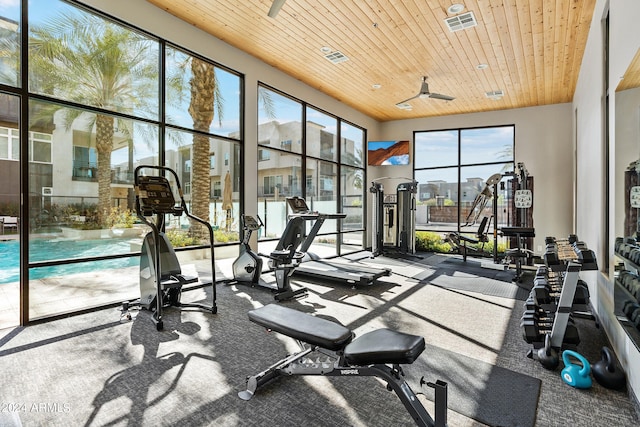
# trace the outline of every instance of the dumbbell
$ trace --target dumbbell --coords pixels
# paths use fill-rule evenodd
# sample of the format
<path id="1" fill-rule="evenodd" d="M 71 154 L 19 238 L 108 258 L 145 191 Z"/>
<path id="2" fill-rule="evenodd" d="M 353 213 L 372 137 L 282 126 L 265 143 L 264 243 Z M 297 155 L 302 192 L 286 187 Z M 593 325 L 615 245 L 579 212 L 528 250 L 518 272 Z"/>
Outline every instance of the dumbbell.
<path id="1" fill-rule="evenodd" d="M 534 278 L 535 279 L 542 278 L 547 279 L 548 269 L 546 266 L 539 266 L 536 271 Z"/>
<path id="2" fill-rule="evenodd" d="M 614 251 L 615 253 L 619 253 L 619 249 L 620 247 L 623 243 L 624 239 L 621 237 L 616 237 L 615 240 L 614 247 Z"/>
<path id="3" fill-rule="evenodd" d="M 621 270 L 618 276 L 618 280 L 626 287 L 627 280 L 630 280 L 635 277 L 639 277 L 636 274 L 628 270 Z"/>
<path id="4" fill-rule="evenodd" d="M 544 340 L 545 336 L 551 333 L 551 329 L 540 328 L 536 322 L 532 320 L 523 320 L 520 325 L 522 329 L 523 339 L 530 344 L 534 342 L 541 342 Z M 578 331 L 574 324 L 568 322 L 563 339 L 563 343 L 574 345 L 578 345 L 580 342 Z"/>
<path id="5" fill-rule="evenodd" d="M 536 300 L 535 295 L 532 294 L 531 293 L 525 302 L 524 305 L 525 312 L 530 311 L 537 311 L 542 313 L 546 313 L 546 311 L 540 303 Z"/>
<path id="6" fill-rule="evenodd" d="M 555 315 L 551 313 L 535 311 L 526 310 L 523 314 L 521 318 L 521 322 L 526 321 L 532 321 L 536 322 L 541 330 L 551 329 L 553 326 L 555 318 Z M 574 318 L 569 313 L 568 324 L 575 324 Z"/>
<path id="7" fill-rule="evenodd" d="M 553 321 L 554 317 L 553 314 L 547 312 L 543 310 L 537 309 L 539 310 L 525 310 L 519 320 L 534 320 L 540 324 L 548 324 L 553 325 Z"/>
<path id="8" fill-rule="evenodd" d="M 640 300 L 640 278 L 636 277 L 626 281 L 625 287 L 629 292 L 632 295 L 637 299 L 635 300 Z"/>
<path id="9" fill-rule="evenodd" d="M 632 262 L 636 264 L 638 264 L 640 260 L 640 247 L 635 247 L 631 249 L 628 256 L 628 259 Z"/>
<path id="10" fill-rule="evenodd" d="M 623 312 L 629 321 L 634 322 L 633 318 L 637 319 L 638 318 L 638 314 L 636 313 L 640 313 L 640 305 L 637 301 L 629 300 L 624 303 L 623 308 Z"/>
<path id="11" fill-rule="evenodd" d="M 630 252 L 635 248 L 636 248 L 635 244 L 633 245 L 627 243 L 622 245 L 621 244 L 621 249 L 620 254 L 623 258 L 627 258 L 628 259 Z"/>
<path id="12" fill-rule="evenodd" d="M 534 298 L 539 305 L 546 304 L 550 304 L 552 301 L 551 291 L 548 287 L 540 285 L 535 285 L 531 291 L 530 296 Z"/>
<path id="13" fill-rule="evenodd" d="M 589 303 L 590 296 L 588 286 L 584 280 L 579 279 L 577 283 L 575 292 L 573 300 L 573 304 L 581 304 L 585 305 Z"/>
<path id="14" fill-rule="evenodd" d="M 578 240 L 578 238 L 576 234 L 569 234 L 568 239 L 569 243 L 572 244 L 576 243 Z"/>

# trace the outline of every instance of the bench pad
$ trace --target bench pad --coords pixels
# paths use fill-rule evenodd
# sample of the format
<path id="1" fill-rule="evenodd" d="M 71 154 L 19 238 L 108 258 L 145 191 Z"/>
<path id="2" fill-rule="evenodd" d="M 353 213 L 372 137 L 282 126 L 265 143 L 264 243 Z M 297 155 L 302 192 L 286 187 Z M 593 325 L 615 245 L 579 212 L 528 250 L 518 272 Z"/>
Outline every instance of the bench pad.
<path id="1" fill-rule="evenodd" d="M 266 328 L 304 342 L 334 351 L 340 350 L 351 341 L 353 334 L 349 329 L 337 323 L 276 304 L 270 304 L 265 306 L 249 311 L 248 315 L 250 320 Z"/>
<path id="2" fill-rule="evenodd" d="M 357 338 L 347 345 L 344 351 L 345 360 L 350 365 L 387 364 L 412 364 L 425 348 L 425 342 L 422 336 L 412 335 L 387 329 L 379 329 L 367 333 Z"/>

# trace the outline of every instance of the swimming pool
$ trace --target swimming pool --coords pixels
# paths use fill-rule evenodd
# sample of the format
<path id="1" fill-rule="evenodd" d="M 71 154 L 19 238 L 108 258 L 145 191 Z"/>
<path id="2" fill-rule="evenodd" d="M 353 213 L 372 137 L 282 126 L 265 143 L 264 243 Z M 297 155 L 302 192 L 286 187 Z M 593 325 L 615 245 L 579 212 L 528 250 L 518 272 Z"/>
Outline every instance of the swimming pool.
<path id="1" fill-rule="evenodd" d="M 80 258 L 131 253 L 131 239 L 66 240 L 57 240 L 35 239 L 30 241 L 29 256 L 31 262 L 44 261 L 55 259 Z M 39 279 L 48 277 L 87 272 L 104 269 L 113 269 L 139 265 L 139 257 L 130 257 L 126 258 L 89 262 L 34 268 L 30 272 L 30 279 Z M 0 242 L 0 284 L 15 282 L 19 281 L 19 241 L 14 241 Z"/>

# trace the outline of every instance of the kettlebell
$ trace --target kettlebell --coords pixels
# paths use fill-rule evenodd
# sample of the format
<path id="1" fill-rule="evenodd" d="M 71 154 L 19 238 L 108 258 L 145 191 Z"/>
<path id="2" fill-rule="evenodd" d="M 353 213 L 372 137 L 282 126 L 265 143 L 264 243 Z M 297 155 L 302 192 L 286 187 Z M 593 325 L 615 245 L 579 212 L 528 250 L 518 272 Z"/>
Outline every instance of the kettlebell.
<path id="1" fill-rule="evenodd" d="M 591 368 L 589 363 L 585 357 L 575 351 L 569 350 L 565 350 L 562 354 L 562 359 L 565 366 L 561 372 L 561 377 L 564 382 L 572 387 L 584 389 L 592 387 L 592 380 L 590 374 Z M 576 359 L 582 364 L 580 365 L 574 364 L 569 360 L 570 356 Z"/>
<path id="2" fill-rule="evenodd" d="M 599 384 L 610 389 L 622 389 L 626 384 L 626 376 L 616 361 L 613 351 L 609 347 L 604 346 L 601 351 L 601 360 L 593 364 L 592 369 L 594 377 Z"/>
<path id="3" fill-rule="evenodd" d="M 550 370 L 554 370 L 558 367 L 559 363 L 559 359 L 557 351 L 551 347 L 551 342 L 549 333 L 545 337 L 545 342 L 544 347 L 537 349 L 537 358 L 544 368 Z"/>

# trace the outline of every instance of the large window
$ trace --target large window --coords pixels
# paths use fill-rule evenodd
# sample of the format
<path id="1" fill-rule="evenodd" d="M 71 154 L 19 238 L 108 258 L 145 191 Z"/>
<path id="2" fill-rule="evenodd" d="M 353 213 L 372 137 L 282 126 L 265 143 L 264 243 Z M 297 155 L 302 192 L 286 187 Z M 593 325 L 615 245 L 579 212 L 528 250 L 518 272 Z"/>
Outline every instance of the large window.
<path id="1" fill-rule="evenodd" d="M 332 220 L 325 221 L 311 250 L 326 256 L 362 249 L 364 232 L 365 172 L 364 156 L 365 130 L 332 115 L 266 87 L 259 86 L 258 165 L 258 213 L 266 224 L 262 239 L 272 239 L 280 236 L 286 224 L 287 216 L 285 198 L 291 196 L 304 196 L 311 209 L 324 213 L 346 213 L 346 218 L 340 221 Z"/>
<path id="2" fill-rule="evenodd" d="M 149 230 L 137 218 L 135 211 L 134 172 L 141 165 L 167 165 L 178 172 L 190 212 L 216 225 L 215 244 L 239 242 L 238 222 L 242 189 L 240 163 L 243 136 L 241 111 L 242 79 L 239 74 L 138 29 L 85 8 L 78 3 L 55 0 L 17 0 L 2 6 L 0 32 L 0 156 L 3 188 L 13 191 L 5 199 L 20 197 L 21 171 L 27 171 L 22 189 L 27 217 L 17 221 L 28 236 L 28 278 L 12 275 L 6 280 L 29 282 L 24 306 L 32 319 L 139 297 L 138 270 L 141 239 Z M 173 218 L 166 220 L 167 236 L 186 259 L 209 239 L 185 219 Z M 1 216 L 18 217 L 20 204 L 2 205 Z M 20 9 L 29 2 L 29 23 L 20 24 Z M 28 36 L 28 46 L 20 48 L 21 34 Z M 18 120 L 21 102 L 28 116 Z M 25 75 L 28 85 L 19 87 Z M 66 286 L 51 289 L 61 282 Z"/>
<path id="3" fill-rule="evenodd" d="M 490 219 L 492 224 L 499 226 L 508 225 L 512 219 L 508 203 L 511 196 L 504 190 L 505 186 L 488 185 L 489 178 L 497 174 L 501 175 L 514 169 L 514 126 L 415 132 L 414 139 L 414 175 L 418 183 L 416 223 L 418 229 L 442 232 L 452 231 L 475 232 L 483 217 Z M 494 200 L 498 205 L 498 218 L 493 217 L 493 206 Z"/>
<path id="4" fill-rule="evenodd" d="M 16 87 L 20 85 L 20 36 L 21 32 L 20 15 L 20 5 L 15 2 L 3 2 L 0 12 L 0 43 L 2 47 L 0 50 L 0 84 L 4 84 Z M 16 102 L 17 98 L 12 101 Z"/>

